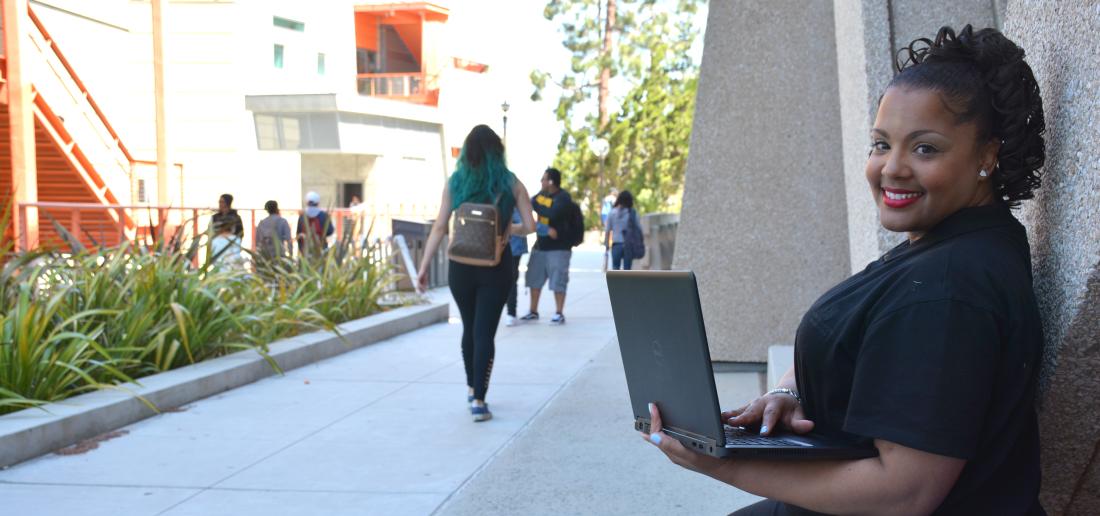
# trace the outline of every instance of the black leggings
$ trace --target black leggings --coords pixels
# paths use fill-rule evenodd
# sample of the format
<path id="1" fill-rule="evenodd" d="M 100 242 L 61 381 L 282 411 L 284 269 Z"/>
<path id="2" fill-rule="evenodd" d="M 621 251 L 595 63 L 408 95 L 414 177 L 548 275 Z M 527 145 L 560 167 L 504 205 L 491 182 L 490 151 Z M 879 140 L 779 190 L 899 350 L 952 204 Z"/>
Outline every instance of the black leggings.
<path id="1" fill-rule="evenodd" d="M 494 267 L 483 267 L 460 264 L 453 261 L 449 262 L 449 286 L 459 310 L 463 324 L 462 349 L 467 385 L 474 389 L 474 398 L 484 402 L 491 374 L 495 350 L 495 335 L 512 280 L 512 255 L 506 247 L 500 263 Z"/>
<path id="2" fill-rule="evenodd" d="M 512 257 L 511 266 L 512 278 L 507 300 L 507 314 L 514 317 L 517 315 L 517 309 L 518 289 L 517 287 L 519 275 L 519 268 L 522 257 L 522 255 Z"/>

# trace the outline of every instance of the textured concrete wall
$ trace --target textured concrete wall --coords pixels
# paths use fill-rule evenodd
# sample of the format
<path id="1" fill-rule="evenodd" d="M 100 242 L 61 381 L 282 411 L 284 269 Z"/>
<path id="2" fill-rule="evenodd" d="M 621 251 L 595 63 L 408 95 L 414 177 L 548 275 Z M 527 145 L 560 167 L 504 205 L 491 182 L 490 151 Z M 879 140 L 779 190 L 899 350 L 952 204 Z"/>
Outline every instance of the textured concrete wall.
<path id="1" fill-rule="evenodd" d="M 878 0 L 836 0 L 835 5 L 835 30 L 838 35 L 837 58 L 839 85 L 839 98 L 842 126 L 843 156 L 849 237 L 850 271 L 855 272 L 861 270 L 883 252 L 897 243 L 901 236 L 884 230 L 878 222 L 878 211 L 866 180 L 864 171 L 870 144 L 870 132 L 874 119 L 878 100 L 893 74 L 889 10 L 887 4 Z"/>
<path id="2" fill-rule="evenodd" d="M 1032 248 L 1036 290 L 1039 297 L 1047 343 L 1043 376 L 1045 390 L 1041 408 L 1044 474 L 1044 504 L 1051 514 L 1100 514 L 1100 421 L 1097 417 L 1100 382 L 1096 376 L 1100 368 L 1100 112 L 1100 41 L 1093 36 L 1100 33 L 1100 4 L 1090 2 L 1011 1 L 1005 19 L 1005 33 L 1025 49 L 1043 94 L 1047 128 L 1047 161 L 1043 171 L 1043 185 L 1033 201 L 1027 202 L 1020 215 L 1029 231 Z"/>
<path id="3" fill-rule="evenodd" d="M 727 1 L 711 3 L 687 175 L 682 220 L 677 239 L 674 268 L 693 269 L 698 276 L 712 354 L 714 360 L 765 362 L 769 344 L 790 344 L 803 311 L 826 289 L 847 276 L 849 265 L 843 170 L 832 3 L 820 0 L 809 2 L 790 0 L 773 2 Z"/>
<path id="4" fill-rule="evenodd" d="M 858 270 L 902 237 L 881 229 L 863 177 L 868 135 L 879 96 L 892 75 L 892 60 L 897 48 L 918 37 L 932 37 L 941 25 L 999 26 L 1026 50 L 1043 92 L 1047 119 L 1047 163 L 1043 170 L 1043 186 L 1017 215 L 1030 230 L 1037 292 L 1047 340 L 1042 376 L 1041 415 L 1044 507 L 1052 514 L 1100 514 L 1100 377 L 1100 158 L 1100 38 L 1100 2 L 973 0 L 957 2 L 837 0 L 831 28 L 820 22 L 834 13 L 822 2 L 768 4 L 767 9 L 744 2 L 717 2 L 712 4 L 675 265 L 697 271 L 715 359 L 760 361 L 767 343 L 789 343 L 799 316 L 815 297 L 846 274 L 838 269 Z M 783 38 L 775 38 L 775 20 L 784 20 Z M 739 44 L 754 41 L 751 51 Z"/>
<path id="5" fill-rule="evenodd" d="M 951 26 L 957 31 L 967 24 L 973 25 L 976 29 L 999 26 L 995 2 L 988 0 L 970 0 L 930 2 L 926 0 L 896 0 L 889 3 L 891 29 L 893 37 L 891 44 L 896 49 L 906 46 L 913 40 L 919 38 L 933 39 L 939 28 L 943 26 Z"/>

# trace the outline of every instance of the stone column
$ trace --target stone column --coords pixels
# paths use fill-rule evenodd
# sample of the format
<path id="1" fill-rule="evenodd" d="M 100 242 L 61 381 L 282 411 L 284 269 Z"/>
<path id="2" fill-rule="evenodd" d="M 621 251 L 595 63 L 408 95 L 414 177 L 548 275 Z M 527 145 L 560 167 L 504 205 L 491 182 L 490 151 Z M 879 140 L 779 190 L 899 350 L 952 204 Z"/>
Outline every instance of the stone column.
<path id="1" fill-rule="evenodd" d="M 712 357 L 716 361 L 765 362 L 769 344 L 791 344 L 801 315 L 821 293 L 848 275 L 849 259 L 832 2 L 787 0 L 766 2 L 737 1 L 711 2 L 680 225 L 673 268 L 695 270 L 699 283 Z"/>
<path id="2" fill-rule="evenodd" d="M 841 116 L 844 172 L 849 240 L 850 270 L 854 272 L 861 270 L 883 252 L 896 244 L 901 237 L 884 229 L 879 225 L 877 208 L 872 197 L 864 171 L 870 145 L 870 131 L 873 124 L 878 100 L 893 74 L 891 39 L 891 27 L 888 4 L 877 0 L 835 0 L 835 31 L 840 36 L 841 44 L 836 45 L 839 86 L 839 100 Z"/>
<path id="3" fill-rule="evenodd" d="M 1044 389 L 1040 412 L 1043 471 L 1043 505 L 1050 514 L 1100 514 L 1100 382 L 1096 375 L 1100 369 L 1100 99 L 1100 41 L 1094 36 L 1100 32 L 1100 6 L 1093 2 L 1011 1 L 1005 20 L 1005 34 L 1023 47 L 1040 85 L 1045 107 L 1047 159 L 1042 172 L 1042 186 L 1018 214 L 1028 228 L 1032 251 L 1035 287 L 1043 317 L 1047 347 L 1042 375 Z"/>

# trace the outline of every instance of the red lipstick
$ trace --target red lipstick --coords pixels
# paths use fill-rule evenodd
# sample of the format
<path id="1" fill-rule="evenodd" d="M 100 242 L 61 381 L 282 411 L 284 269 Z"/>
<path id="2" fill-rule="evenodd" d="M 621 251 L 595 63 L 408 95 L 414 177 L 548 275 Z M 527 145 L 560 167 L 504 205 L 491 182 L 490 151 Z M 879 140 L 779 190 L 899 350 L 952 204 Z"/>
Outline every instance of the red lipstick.
<path id="1" fill-rule="evenodd" d="M 902 209 L 918 201 L 924 194 L 920 192 L 894 188 L 882 187 L 882 194 L 883 202 L 887 207 L 895 209 Z"/>

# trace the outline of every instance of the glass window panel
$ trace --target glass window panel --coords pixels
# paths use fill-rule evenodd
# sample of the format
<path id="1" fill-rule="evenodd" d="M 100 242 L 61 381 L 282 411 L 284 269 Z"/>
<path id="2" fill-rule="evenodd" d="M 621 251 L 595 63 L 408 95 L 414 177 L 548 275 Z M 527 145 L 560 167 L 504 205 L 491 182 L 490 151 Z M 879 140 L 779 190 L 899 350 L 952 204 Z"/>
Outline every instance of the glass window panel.
<path id="1" fill-rule="evenodd" d="M 309 115 L 308 119 L 309 125 L 308 129 L 309 141 L 309 148 L 314 149 L 339 149 L 339 133 L 336 113 L 314 113 Z"/>
<path id="2" fill-rule="evenodd" d="M 304 23 L 276 16 L 273 19 L 273 25 L 277 27 L 283 28 L 299 32 L 304 32 Z"/>
<path id="3" fill-rule="evenodd" d="M 272 150 L 280 148 L 278 134 L 277 120 L 276 116 L 256 114 L 255 119 L 258 145 L 259 149 L 266 150 Z"/>
<path id="4" fill-rule="evenodd" d="M 296 118 L 289 116 L 280 117 L 282 137 L 282 148 L 291 150 L 300 148 L 302 138 L 300 121 Z"/>
<path id="5" fill-rule="evenodd" d="M 280 44 L 274 44 L 274 67 L 281 70 L 284 66 L 284 46 Z"/>

